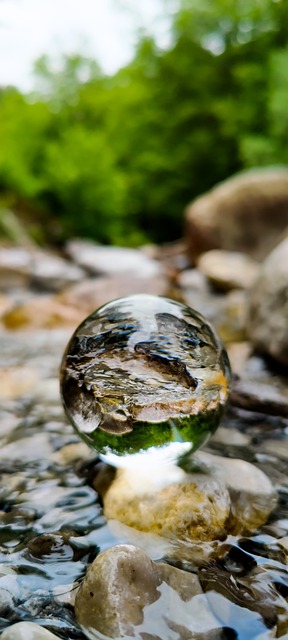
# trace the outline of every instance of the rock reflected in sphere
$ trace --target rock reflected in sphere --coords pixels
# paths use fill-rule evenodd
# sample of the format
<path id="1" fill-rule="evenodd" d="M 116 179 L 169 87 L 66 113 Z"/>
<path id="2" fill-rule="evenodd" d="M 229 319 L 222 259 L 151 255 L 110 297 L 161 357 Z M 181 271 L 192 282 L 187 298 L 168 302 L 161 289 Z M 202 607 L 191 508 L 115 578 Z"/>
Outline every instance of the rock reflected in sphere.
<path id="1" fill-rule="evenodd" d="M 61 387 L 63 402 L 67 415 L 82 438 L 96 449 L 109 463 L 121 466 L 143 459 L 157 462 L 161 459 L 173 460 L 200 447 L 216 429 L 228 397 L 230 377 L 230 370 L 226 351 L 211 325 L 198 313 L 186 306 L 171 300 L 148 295 L 135 295 L 110 302 L 91 314 L 76 330 L 65 351 L 61 369 Z"/>

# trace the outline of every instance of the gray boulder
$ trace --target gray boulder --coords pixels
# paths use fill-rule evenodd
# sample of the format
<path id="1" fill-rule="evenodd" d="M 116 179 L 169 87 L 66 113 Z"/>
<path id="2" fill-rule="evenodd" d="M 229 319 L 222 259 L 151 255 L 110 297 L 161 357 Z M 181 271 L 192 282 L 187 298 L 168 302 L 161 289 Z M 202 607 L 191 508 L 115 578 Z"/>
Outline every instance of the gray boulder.
<path id="1" fill-rule="evenodd" d="M 185 213 L 186 235 L 190 258 L 194 262 L 199 254 L 208 250 L 219 248 L 231 251 L 241 251 L 260 261 L 268 254 L 278 241 L 282 232 L 288 224 L 288 167 L 283 167 L 252 170 L 241 173 L 221 183 L 205 194 L 193 201 L 187 208 Z"/>
<path id="2" fill-rule="evenodd" d="M 288 235 L 272 252 L 267 258 L 263 264 L 258 278 L 251 292 L 248 316 L 248 330 L 250 339 L 258 351 L 271 356 L 276 360 L 284 365 L 288 366 Z"/>

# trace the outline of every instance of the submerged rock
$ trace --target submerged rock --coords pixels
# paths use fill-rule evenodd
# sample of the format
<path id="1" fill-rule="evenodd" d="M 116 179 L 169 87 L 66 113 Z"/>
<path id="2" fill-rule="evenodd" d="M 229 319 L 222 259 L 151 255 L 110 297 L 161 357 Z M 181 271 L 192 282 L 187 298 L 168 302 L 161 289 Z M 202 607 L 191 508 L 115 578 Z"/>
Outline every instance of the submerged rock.
<path id="1" fill-rule="evenodd" d="M 157 465 L 159 461 L 167 458 L 174 459 L 202 445 L 216 428 L 227 401 L 229 389 L 230 371 L 226 353 L 212 326 L 200 315 L 188 307 L 168 299 L 145 295 L 136 295 L 114 301 L 97 310 L 83 322 L 71 338 L 64 355 L 61 370 L 61 388 L 66 413 L 82 438 L 98 450 L 105 459 L 112 464 L 123 466 L 152 460 Z"/>
<path id="2" fill-rule="evenodd" d="M 43 627 L 35 623 L 23 621 L 12 625 L 4 630 L 1 636 L 2 640 L 56 640 L 60 638 Z"/>
<path id="3" fill-rule="evenodd" d="M 154 637 L 163 640 L 174 637 L 180 637 L 184 640 L 192 637 L 196 640 L 220 640 L 221 632 L 217 618 L 211 612 L 196 575 L 161 563 L 156 564 L 141 550 L 131 545 L 117 545 L 98 556 L 89 569 L 76 596 L 75 609 L 77 619 L 87 638 L 135 638 L 135 640 L 143 640 Z"/>
<path id="4" fill-rule="evenodd" d="M 249 310 L 249 335 L 255 347 L 261 352 L 271 356 L 276 360 L 286 366 L 288 365 L 288 333 L 287 329 L 288 323 L 288 237 L 286 237 L 272 252 L 266 259 L 261 268 L 259 276 L 251 292 L 251 296 Z"/>
<path id="5" fill-rule="evenodd" d="M 242 251 L 256 259 L 263 259 L 271 250 L 280 237 L 288 223 L 288 168 L 271 168 L 247 171 L 232 177 L 192 202 L 186 210 L 186 234 L 191 260 L 194 262 L 199 254 L 209 250 L 219 248 L 231 251 Z"/>

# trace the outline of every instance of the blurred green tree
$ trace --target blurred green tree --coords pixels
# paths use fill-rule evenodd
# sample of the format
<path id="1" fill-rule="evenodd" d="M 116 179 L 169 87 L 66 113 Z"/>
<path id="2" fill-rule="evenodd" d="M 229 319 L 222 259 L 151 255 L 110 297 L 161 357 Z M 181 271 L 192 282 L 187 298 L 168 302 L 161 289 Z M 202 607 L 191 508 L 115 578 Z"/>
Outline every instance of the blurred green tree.
<path id="1" fill-rule="evenodd" d="M 2 89 L 0 96 L 0 191 L 5 198 L 9 194 L 30 210 L 34 208 L 43 227 L 47 230 L 47 215 L 52 213 L 60 239 L 74 234 L 92 237 L 99 241 L 134 245 L 148 240 L 157 241 L 171 240 L 181 235 L 183 208 L 189 200 L 234 172 L 249 166 L 288 163 L 288 118 L 287 111 L 288 89 L 288 5 L 286 0 L 181 0 L 171 26 L 171 44 L 167 50 L 161 50 L 152 38 L 142 34 L 131 63 L 111 77 L 104 75 L 95 61 L 81 55 L 67 56 L 55 64 L 44 55 L 36 64 L 36 91 L 26 97 L 13 88 Z"/>

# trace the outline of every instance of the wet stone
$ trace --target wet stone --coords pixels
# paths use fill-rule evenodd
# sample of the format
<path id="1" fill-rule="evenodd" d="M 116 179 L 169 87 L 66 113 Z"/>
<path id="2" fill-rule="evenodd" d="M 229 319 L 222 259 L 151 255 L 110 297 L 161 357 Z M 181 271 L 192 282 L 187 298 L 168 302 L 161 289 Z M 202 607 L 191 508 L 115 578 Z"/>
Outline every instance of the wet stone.
<path id="1" fill-rule="evenodd" d="M 59 637 L 37 624 L 32 622 L 18 622 L 5 630 L 1 636 L 2 640 L 57 640 Z"/>
<path id="2" fill-rule="evenodd" d="M 111 302 L 90 315 L 78 328 L 72 337 L 64 354 L 61 371 L 61 386 L 64 405 L 67 415 L 82 438 L 98 450 L 107 461 L 117 466 L 125 464 L 133 459 L 139 461 L 139 455 L 135 459 L 132 454 L 149 454 L 149 460 L 174 459 L 200 447 L 215 430 L 225 407 L 229 392 L 230 372 L 227 355 L 221 342 L 211 325 L 197 312 L 172 300 L 146 295 L 136 295 Z"/>
<path id="3" fill-rule="evenodd" d="M 149 475 L 141 472 L 137 469 L 118 469 L 116 477 L 104 496 L 104 513 L 107 520 L 115 519 L 138 530 L 155 533 L 174 540 L 198 540 L 207 541 L 221 538 L 226 535 L 226 526 L 230 513 L 231 505 L 229 493 L 223 482 L 219 481 L 215 478 L 204 473 L 185 474 L 183 470 L 171 466 L 163 466 L 163 473 L 150 471 Z"/>
<path id="4" fill-rule="evenodd" d="M 231 459 L 220 456 L 212 455 L 206 452 L 197 452 L 197 459 L 206 465 L 211 475 L 226 486 L 229 492 L 231 501 L 231 508 L 228 522 L 226 524 L 226 528 L 227 532 L 237 534 L 249 531 L 254 531 L 264 523 L 266 522 L 270 514 L 277 505 L 277 495 L 272 483 L 267 475 L 255 466 L 241 459 Z"/>
<path id="5" fill-rule="evenodd" d="M 188 640 L 192 637 L 196 640 L 218 640 L 222 637 L 217 618 L 210 610 L 196 574 L 185 572 L 168 565 L 154 563 L 143 551 L 131 545 L 118 545 L 98 556 L 90 568 L 76 596 L 75 607 L 77 619 L 88 638 L 134 638 L 138 640 L 153 638 L 164 640 L 175 637 Z M 205 633 L 201 632 L 201 626 L 205 628 Z"/>

